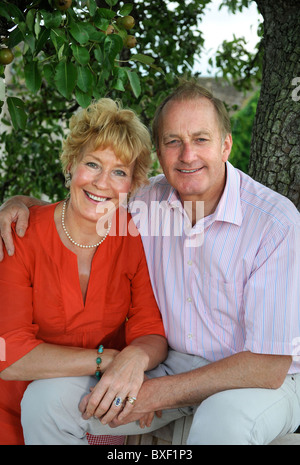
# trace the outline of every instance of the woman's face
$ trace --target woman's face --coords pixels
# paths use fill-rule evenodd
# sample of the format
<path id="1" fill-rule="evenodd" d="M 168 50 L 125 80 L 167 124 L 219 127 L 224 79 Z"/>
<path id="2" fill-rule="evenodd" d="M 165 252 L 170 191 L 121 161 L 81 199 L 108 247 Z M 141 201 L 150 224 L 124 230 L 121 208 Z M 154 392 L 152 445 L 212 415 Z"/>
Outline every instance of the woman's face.
<path id="1" fill-rule="evenodd" d="M 70 206 L 76 214 L 88 220 L 96 222 L 107 212 L 117 208 L 131 190 L 134 164 L 128 165 L 124 165 L 111 148 L 103 149 L 98 149 L 91 151 L 87 150 L 84 154 L 80 162 L 71 170 L 72 174 L 72 180 L 70 188 Z"/>

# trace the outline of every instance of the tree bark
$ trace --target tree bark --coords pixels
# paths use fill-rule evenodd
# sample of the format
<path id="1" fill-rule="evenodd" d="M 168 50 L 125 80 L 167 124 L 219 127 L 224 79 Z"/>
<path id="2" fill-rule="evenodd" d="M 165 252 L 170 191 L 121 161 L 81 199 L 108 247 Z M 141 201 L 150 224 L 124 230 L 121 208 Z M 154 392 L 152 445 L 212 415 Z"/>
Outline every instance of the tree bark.
<path id="1" fill-rule="evenodd" d="M 296 86 L 300 86 L 300 17 L 299 12 L 300 0 L 255 0 L 264 19 L 264 44 L 263 75 L 261 92 L 253 128 L 249 169 L 249 174 L 258 181 L 289 198 L 300 211 L 300 87 L 298 91 Z"/>

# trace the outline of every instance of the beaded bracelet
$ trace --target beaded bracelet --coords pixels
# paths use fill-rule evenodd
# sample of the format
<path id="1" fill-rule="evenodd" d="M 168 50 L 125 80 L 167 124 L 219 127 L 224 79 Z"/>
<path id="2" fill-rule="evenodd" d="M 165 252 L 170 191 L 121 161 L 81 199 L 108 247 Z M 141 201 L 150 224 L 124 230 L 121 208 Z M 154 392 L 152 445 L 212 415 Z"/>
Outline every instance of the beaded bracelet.
<path id="1" fill-rule="evenodd" d="M 102 361 L 101 357 L 99 355 L 96 360 L 97 366 L 95 373 L 95 376 L 98 380 L 99 381 L 101 377 L 100 365 Z M 98 354 L 102 354 L 104 349 L 103 345 L 100 345 L 97 350 L 97 352 Z"/>

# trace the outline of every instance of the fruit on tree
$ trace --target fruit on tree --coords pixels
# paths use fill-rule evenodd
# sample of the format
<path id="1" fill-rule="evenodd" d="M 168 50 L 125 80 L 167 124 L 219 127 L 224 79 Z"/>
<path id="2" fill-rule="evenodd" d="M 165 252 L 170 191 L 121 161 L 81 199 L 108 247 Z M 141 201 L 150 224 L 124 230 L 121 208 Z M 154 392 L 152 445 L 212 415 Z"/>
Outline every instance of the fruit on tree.
<path id="1" fill-rule="evenodd" d="M 135 24 L 135 20 L 132 16 L 128 15 L 126 16 L 124 16 L 122 22 L 123 27 L 127 30 L 129 30 L 133 28 Z"/>
<path id="2" fill-rule="evenodd" d="M 12 53 L 11 49 L 7 48 L 1 48 L 0 51 L 0 64 L 3 65 L 7 65 L 11 63 L 13 61 L 14 57 L 13 53 Z"/>
<path id="3" fill-rule="evenodd" d="M 72 0 L 55 0 L 55 5 L 57 9 L 61 11 L 66 11 L 69 7 L 70 9 L 71 3 L 72 5 Z"/>
<path id="4" fill-rule="evenodd" d="M 128 35 L 125 40 L 125 47 L 130 48 L 134 48 L 136 46 L 137 42 L 136 38 L 132 35 Z"/>
<path id="5" fill-rule="evenodd" d="M 109 35 L 114 33 L 114 27 L 111 25 L 109 25 L 106 30 L 106 32 L 105 30 L 106 35 Z"/>
<path id="6" fill-rule="evenodd" d="M 129 30 L 133 28 L 135 24 L 135 20 L 132 16 L 128 15 L 117 19 L 117 24 L 119 27 L 123 27 L 124 29 Z"/>

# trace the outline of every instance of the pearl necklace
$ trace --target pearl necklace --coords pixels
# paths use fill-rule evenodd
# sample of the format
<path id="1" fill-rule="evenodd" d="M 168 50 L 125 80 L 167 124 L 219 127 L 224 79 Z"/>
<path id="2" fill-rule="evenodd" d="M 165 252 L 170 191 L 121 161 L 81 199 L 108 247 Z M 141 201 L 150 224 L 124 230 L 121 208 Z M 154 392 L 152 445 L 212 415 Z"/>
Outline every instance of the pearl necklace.
<path id="1" fill-rule="evenodd" d="M 93 245 L 83 245 L 78 243 L 72 239 L 65 226 L 65 221 L 64 223 L 65 215 L 65 208 L 66 210 L 67 199 L 66 199 L 63 204 L 62 211 L 61 219 L 62 227 L 66 235 L 71 242 L 76 246 L 82 248 L 86 248 L 86 249 L 90 248 L 94 248 L 99 246 L 100 244 L 104 242 L 110 231 L 111 227 L 111 222 L 109 222 L 109 225 L 107 230 L 103 238 L 97 243 Z"/>

